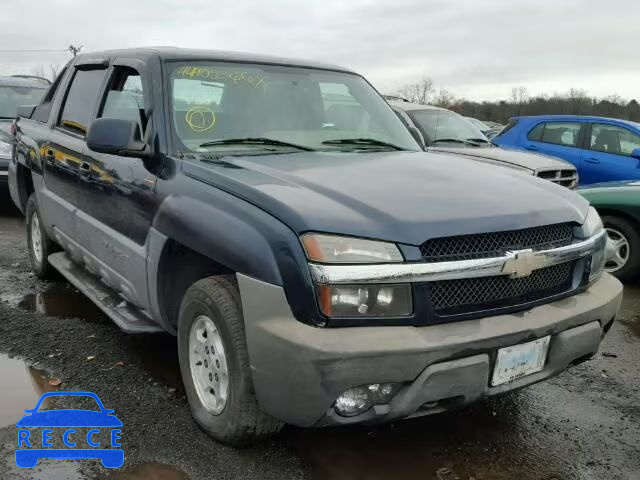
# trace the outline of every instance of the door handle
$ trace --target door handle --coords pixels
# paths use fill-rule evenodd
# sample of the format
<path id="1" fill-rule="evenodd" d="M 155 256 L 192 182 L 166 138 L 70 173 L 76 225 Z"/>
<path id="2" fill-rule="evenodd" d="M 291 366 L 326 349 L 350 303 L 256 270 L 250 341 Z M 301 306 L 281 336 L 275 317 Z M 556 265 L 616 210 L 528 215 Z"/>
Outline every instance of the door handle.
<path id="1" fill-rule="evenodd" d="M 525 149 L 534 151 L 538 150 L 538 147 L 535 145 L 527 145 L 526 144 Z"/>
<path id="2" fill-rule="evenodd" d="M 585 160 L 586 162 L 595 164 L 599 164 L 600 162 L 600 160 L 594 157 L 587 157 Z"/>

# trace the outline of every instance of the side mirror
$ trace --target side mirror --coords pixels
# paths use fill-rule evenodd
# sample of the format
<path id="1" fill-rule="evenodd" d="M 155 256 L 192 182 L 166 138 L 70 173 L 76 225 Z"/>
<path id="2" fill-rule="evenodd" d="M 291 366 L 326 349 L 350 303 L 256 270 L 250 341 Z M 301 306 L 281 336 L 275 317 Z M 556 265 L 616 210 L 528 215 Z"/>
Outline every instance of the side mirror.
<path id="1" fill-rule="evenodd" d="M 23 106 L 18 106 L 17 111 L 17 116 L 20 117 L 27 118 L 31 118 L 35 110 L 36 106 L 37 105 L 27 105 Z"/>
<path id="2" fill-rule="evenodd" d="M 146 144 L 142 141 L 139 125 L 134 121 L 121 119 L 105 118 L 100 118 L 92 122 L 87 132 L 86 142 L 89 149 L 96 152 L 115 155 L 145 158 L 151 156 L 146 148 Z"/>
<path id="3" fill-rule="evenodd" d="M 640 148 L 635 148 L 631 153 L 631 157 L 635 158 L 640 160 Z"/>
<path id="4" fill-rule="evenodd" d="M 407 127 L 412 136 L 424 151 L 426 148 L 426 144 L 424 139 L 421 133 L 418 129 L 418 128 L 412 125 L 411 125 Z"/>

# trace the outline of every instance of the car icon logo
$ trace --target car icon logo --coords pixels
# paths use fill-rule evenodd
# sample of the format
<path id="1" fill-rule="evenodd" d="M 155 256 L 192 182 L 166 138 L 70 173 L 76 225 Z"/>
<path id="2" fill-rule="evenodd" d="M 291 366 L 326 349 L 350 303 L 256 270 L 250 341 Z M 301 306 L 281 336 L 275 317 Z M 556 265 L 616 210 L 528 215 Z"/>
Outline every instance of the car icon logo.
<path id="1" fill-rule="evenodd" d="M 105 468 L 120 468 L 124 462 L 124 453 L 120 444 L 122 422 L 114 414 L 114 410 L 106 409 L 95 393 L 76 391 L 61 391 L 44 393 L 34 408 L 25 410 L 26 414 L 15 424 L 18 428 L 18 444 L 15 454 L 16 465 L 21 468 L 34 468 L 40 459 L 100 459 Z M 94 400 L 99 410 L 73 409 L 59 409 L 39 411 L 45 400 L 50 397 L 87 397 Z M 66 448 L 54 448 L 54 441 L 60 441 Z M 109 448 L 105 448 L 104 436 L 107 435 Z"/>

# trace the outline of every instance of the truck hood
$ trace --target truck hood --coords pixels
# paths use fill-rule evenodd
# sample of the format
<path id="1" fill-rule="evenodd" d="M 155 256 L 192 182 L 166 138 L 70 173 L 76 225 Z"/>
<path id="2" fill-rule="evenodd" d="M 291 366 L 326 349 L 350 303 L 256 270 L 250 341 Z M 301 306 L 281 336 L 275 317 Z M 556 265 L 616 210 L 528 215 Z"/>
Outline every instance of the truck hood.
<path id="1" fill-rule="evenodd" d="M 454 147 L 448 148 L 439 146 L 437 147 L 429 147 L 430 151 L 463 155 L 475 160 L 483 161 L 497 165 L 528 170 L 532 175 L 536 170 L 565 169 L 575 170 L 575 167 L 570 163 L 554 157 L 536 153 L 532 153 L 496 147 Z"/>
<path id="2" fill-rule="evenodd" d="M 231 157 L 216 161 L 187 161 L 182 163 L 184 175 L 215 186 L 246 200 L 272 214 L 298 233 L 316 231 L 380 239 L 418 246 L 429 238 L 454 235 L 516 229 L 563 222 L 583 222 L 589 203 L 568 189 L 531 176 L 468 159 L 464 156 L 419 152 L 388 152 L 354 153 L 301 152 L 289 154 Z"/>

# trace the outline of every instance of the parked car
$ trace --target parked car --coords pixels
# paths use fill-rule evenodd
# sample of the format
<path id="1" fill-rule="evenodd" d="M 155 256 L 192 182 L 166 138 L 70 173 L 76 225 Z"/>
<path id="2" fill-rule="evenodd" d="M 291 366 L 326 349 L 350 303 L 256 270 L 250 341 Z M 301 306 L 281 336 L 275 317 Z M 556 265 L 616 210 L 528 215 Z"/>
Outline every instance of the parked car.
<path id="1" fill-rule="evenodd" d="M 640 179 L 640 124 L 628 121 L 601 117 L 548 115 L 546 116 L 515 117 L 499 135 L 493 138 L 493 143 L 500 146 L 550 154 L 563 159 L 575 165 L 582 185 L 624 180 Z"/>
<path id="2" fill-rule="evenodd" d="M 16 118 L 17 112 L 17 108 L 22 105 L 36 105 L 41 99 L 49 85 L 48 81 L 39 77 L 23 76 L 0 76 L 0 201 L 4 200 L 8 174 L 8 167 L 11 156 L 11 134 L 9 129 L 12 121 Z"/>
<path id="3" fill-rule="evenodd" d="M 575 167 L 567 162 L 545 155 L 527 153 L 493 146 L 485 135 L 461 116 L 455 112 L 438 107 L 411 103 L 405 100 L 392 97 L 386 97 L 389 103 L 393 109 L 407 127 L 415 127 L 421 134 L 425 142 L 427 151 L 440 152 L 461 155 L 471 159 L 506 167 L 540 177 L 569 188 L 575 188 L 578 181 L 577 173 Z"/>
<path id="4" fill-rule="evenodd" d="M 336 66 L 255 55 L 170 48 L 93 52 L 75 57 L 31 116 L 16 121 L 16 155 L 10 167 L 11 195 L 26 217 L 29 256 L 37 276 L 46 277 L 54 268 L 101 307 L 123 330 L 131 332 L 169 331 L 177 335 L 181 374 L 194 418 L 205 431 L 220 440 L 236 446 L 278 430 L 284 422 L 303 427 L 382 422 L 440 412 L 546 379 L 594 355 L 620 307 L 622 288 L 618 280 L 603 272 L 606 235 L 596 211 L 578 194 L 552 183 L 454 155 L 424 152 L 384 99 L 358 73 Z M 353 102 L 364 112 L 359 120 Z"/>
<path id="5" fill-rule="evenodd" d="M 599 212 L 609 237 L 612 253 L 604 266 L 606 270 L 624 281 L 629 281 L 637 279 L 640 272 L 640 181 L 627 181 L 625 182 L 613 182 L 589 185 L 588 187 L 581 188 L 577 191 L 590 202 Z"/>

